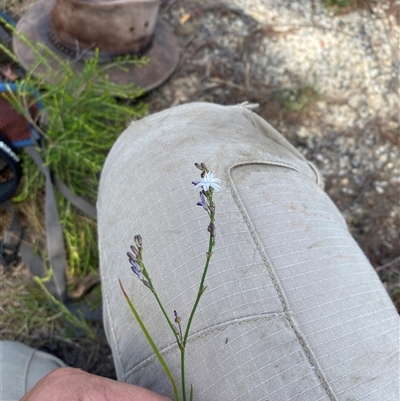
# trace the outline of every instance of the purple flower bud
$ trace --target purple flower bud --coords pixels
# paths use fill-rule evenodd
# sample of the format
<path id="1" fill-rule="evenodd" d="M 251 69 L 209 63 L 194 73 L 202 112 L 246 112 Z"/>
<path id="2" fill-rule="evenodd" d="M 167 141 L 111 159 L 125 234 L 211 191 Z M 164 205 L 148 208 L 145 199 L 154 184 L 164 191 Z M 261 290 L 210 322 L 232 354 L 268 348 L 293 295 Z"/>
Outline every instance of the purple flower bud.
<path id="1" fill-rule="evenodd" d="M 127 252 L 127 257 L 128 255 L 129 260 L 131 260 L 135 262 L 137 262 L 137 260 L 136 256 L 129 252 Z"/>
<path id="2" fill-rule="evenodd" d="M 139 235 L 135 235 L 134 239 L 137 246 L 139 249 L 142 245 L 142 237 Z"/>
<path id="3" fill-rule="evenodd" d="M 195 167 L 199 169 L 199 170 L 203 170 L 202 166 L 198 163 L 195 163 Z"/>
<path id="4" fill-rule="evenodd" d="M 216 229 L 214 224 L 212 223 L 210 223 L 208 227 L 208 232 L 210 232 L 211 236 L 214 237 L 215 237 L 216 233 Z"/>
<path id="5" fill-rule="evenodd" d="M 181 321 L 181 319 L 178 315 L 176 311 L 174 310 L 175 321 L 178 325 Z"/>
<path id="6" fill-rule="evenodd" d="M 200 201 L 198 202 L 197 203 L 198 206 L 202 206 L 206 211 L 208 206 L 208 205 L 205 197 L 202 192 L 198 193 L 200 194 Z"/>
<path id="7" fill-rule="evenodd" d="M 141 272 L 140 266 L 136 263 L 136 261 L 129 259 L 129 263 L 130 261 L 132 271 L 137 275 L 140 280 L 143 280 L 143 276 Z"/>
<path id="8" fill-rule="evenodd" d="M 131 245 L 131 247 L 130 247 L 133 253 L 136 257 L 139 255 L 139 251 L 138 250 L 135 246 Z"/>

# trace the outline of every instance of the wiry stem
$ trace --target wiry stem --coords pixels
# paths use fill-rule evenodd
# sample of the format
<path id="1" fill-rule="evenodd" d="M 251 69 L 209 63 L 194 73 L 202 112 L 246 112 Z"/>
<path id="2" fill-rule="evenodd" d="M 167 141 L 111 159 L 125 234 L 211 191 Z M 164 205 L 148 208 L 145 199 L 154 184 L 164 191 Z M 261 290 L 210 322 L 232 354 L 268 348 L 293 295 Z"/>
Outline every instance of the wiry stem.
<path id="1" fill-rule="evenodd" d="M 139 250 L 139 258 L 138 263 L 142 271 L 143 275 L 146 279 L 148 284 L 147 285 L 153 294 L 169 326 L 175 337 L 178 344 L 179 345 L 182 343 L 177 332 L 176 333 L 175 327 L 171 321 L 171 320 L 164 307 L 163 306 L 155 288 L 144 264 L 142 258 L 142 247 L 140 247 Z"/>
<path id="2" fill-rule="evenodd" d="M 206 286 L 204 286 L 205 281 L 215 242 L 215 233 L 213 230 L 209 230 L 210 232 L 209 237 L 209 241 L 208 250 L 206 254 L 206 261 L 204 269 L 202 275 L 196 299 L 191 311 L 188 321 L 183 339 L 183 348 L 181 348 L 181 364 L 182 386 L 182 393 L 183 401 L 186 401 L 185 371 L 185 350 L 192 322 L 194 316 L 199 303 L 201 297 L 206 290 Z M 210 218 L 210 222 L 209 227 L 213 226 L 215 219 L 215 207 L 213 206 L 212 210 L 207 210 Z M 213 190 L 211 187 L 208 192 L 209 193 L 207 197 L 208 199 L 209 205 L 213 205 L 212 198 L 213 194 Z M 191 400 L 193 397 L 193 389 L 191 385 L 190 398 Z"/>
<path id="3" fill-rule="evenodd" d="M 175 329 L 175 327 L 172 323 L 161 302 L 155 290 L 152 291 L 160 308 L 172 331 L 175 337 L 178 344 L 179 346 L 181 343 L 181 341 L 178 334 Z"/>
<path id="4" fill-rule="evenodd" d="M 185 332 L 183 343 L 184 347 L 186 345 L 188 336 L 189 334 L 191 324 L 195 313 L 201 297 L 206 289 L 206 287 L 204 287 L 204 284 L 212 254 L 212 250 L 215 243 L 214 237 L 213 237 L 211 233 L 210 232 L 209 241 L 209 245 L 206 259 L 206 263 L 204 269 L 199 287 L 199 288 L 196 299 L 191 312 Z"/>

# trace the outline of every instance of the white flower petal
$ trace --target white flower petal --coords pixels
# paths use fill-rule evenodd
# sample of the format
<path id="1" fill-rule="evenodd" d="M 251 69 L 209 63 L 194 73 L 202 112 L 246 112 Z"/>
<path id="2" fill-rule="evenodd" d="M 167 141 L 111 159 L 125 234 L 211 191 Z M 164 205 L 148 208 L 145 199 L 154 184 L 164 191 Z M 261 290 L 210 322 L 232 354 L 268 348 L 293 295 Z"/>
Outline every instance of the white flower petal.
<path id="1" fill-rule="evenodd" d="M 222 191 L 222 189 L 218 184 L 214 183 L 213 184 L 209 184 L 218 192 Z"/>
<path id="2" fill-rule="evenodd" d="M 205 191 L 208 191 L 211 186 L 213 188 L 217 191 L 222 191 L 222 188 L 217 184 L 221 182 L 221 180 L 215 176 L 213 171 L 208 171 L 200 181 L 195 184 L 194 188 L 202 187 Z"/>

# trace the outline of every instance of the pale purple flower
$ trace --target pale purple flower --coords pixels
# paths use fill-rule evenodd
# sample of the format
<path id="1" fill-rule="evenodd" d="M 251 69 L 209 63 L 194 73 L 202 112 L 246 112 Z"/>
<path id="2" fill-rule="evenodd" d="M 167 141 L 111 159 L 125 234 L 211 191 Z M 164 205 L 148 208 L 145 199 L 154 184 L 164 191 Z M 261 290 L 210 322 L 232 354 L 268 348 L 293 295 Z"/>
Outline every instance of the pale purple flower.
<path id="1" fill-rule="evenodd" d="M 140 267 L 136 261 L 131 258 L 129 258 L 129 263 L 130 261 L 132 271 L 136 274 L 141 281 L 145 280 L 144 279 L 143 274 L 142 275 Z"/>
<path id="2" fill-rule="evenodd" d="M 216 177 L 215 176 L 213 171 L 208 171 L 210 172 L 205 173 L 204 177 L 199 181 L 193 182 L 195 186 L 195 188 L 201 187 L 206 191 L 208 191 L 210 187 L 216 190 L 217 191 L 222 191 L 222 188 L 218 184 L 222 181 Z"/>
<path id="3" fill-rule="evenodd" d="M 198 206 L 202 206 L 206 211 L 208 206 L 208 205 L 206 201 L 206 199 L 203 193 L 201 191 L 200 194 L 200 201 L 198 202 L 197 203 Z"/>

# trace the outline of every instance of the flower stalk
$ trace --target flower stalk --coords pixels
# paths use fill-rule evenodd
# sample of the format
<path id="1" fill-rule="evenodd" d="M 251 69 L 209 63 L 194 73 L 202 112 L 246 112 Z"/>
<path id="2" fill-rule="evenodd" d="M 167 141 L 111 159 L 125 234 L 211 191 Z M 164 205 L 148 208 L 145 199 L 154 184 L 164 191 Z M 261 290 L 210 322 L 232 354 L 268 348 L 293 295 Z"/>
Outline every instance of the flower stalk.
<path id="1" fill-rule="evenodd" d="M 127 252 L 128 259 L 133 272 L 139 279 L 153 294 L 174 336 L 180 351 L 181 384 L 182 400 L 186 401 L 185 364 L 185 353 L 191 326 L 201 298 L 207 288 L 205 282 L 215 244 L 216 231 L 215 222 L 215 217 L 216 209 L 213 199 L 214 191 L 221 191 L 221 180 L 216 177 L 213 171 L 208 170 L 207 166 L 203 163 L 195 163 L 195 165 L 201 172 L 201 179 L 198 181 L 193 181 L 194 188 L 200 188 L 200 199 L 196 204 L 200 206 L 207 212 L 209 219 L 207 230 L 209 234 L 208 247 L 206 254 L 206 259 L 197 293 L 196 297 L 187 322 L 186 329 L 182 331 L 182 319 L 174 309 L 174 325 L 165 310 L 163 306 L 143 261 L 143 240 L 139 234 L 134 237 L 135 245 L 131 246 L 131 252 Z M 176 382 L 157 347 L 125 291 L 120 280 L 120 285 L 125 298 L 138 323 L 164 370 L 171 381 L 174 391 L 175 401 L 180 400 Z M 191 384 L 189 394 L 189 400 L 193 401 L 193 387 Z"/>

